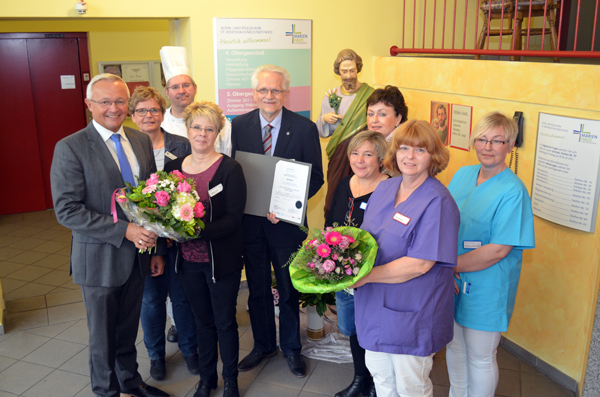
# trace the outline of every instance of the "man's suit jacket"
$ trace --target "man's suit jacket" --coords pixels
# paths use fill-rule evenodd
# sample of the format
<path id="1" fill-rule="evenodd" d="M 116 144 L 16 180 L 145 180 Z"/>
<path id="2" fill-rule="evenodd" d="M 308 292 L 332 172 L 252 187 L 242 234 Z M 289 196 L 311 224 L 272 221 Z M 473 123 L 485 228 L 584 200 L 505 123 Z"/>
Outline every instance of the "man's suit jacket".
<path id="1" fill-rule="evenodd" d="M 323 177 L 321 148 L 317 128 L 314 122 L 305 117 L 288 110 L 284 106 L 281 124 L 273 155 L 279 157 L 295 160 L 312 164 L 309 191 L 309 198 L 315 195 L 324 183 Z M 243 223 L 245 241 L 253 241 L 262 227 L 271 245 L 278 247 L 286 247 L 299 244 L 307 236 L 297 226 L 284 222 L 274 225 L 264 217 L 245 215 Z M 235 117 L 232 123 L 232 156 L 235 157 L 236 150 L 254 153 L 263 154 L 262 134 L 258 108 L 246 114 Z M 247 187 L 252 190 L 252 185 Z"/>
<path id="2" fill-rule="evenodd" d="M 72 230 L 71 263 L 71 271 L 74 283 L 85 286 L 96 287 L 115 287 L 123 285 L 129 277 L 137 254 L 139 258 L 140 269 L 143 277 L 149 273 L 150 257 L 147 253 L 138 255 L 137 250 L 133 243 L 124 238 L 129 222 L 117 203 L 118 220 L 115 224 L 111 212 L 112 193 L 125 185 L 118 166 L 102 138 L 91 122 L 87 127 L 61 140 L 56 144 L 51 170 L 51 185 L 56 216 L 60 224 Z M 137 158 L 140 167 L 139 178 L 145 180 L 156 170 L 151 141 L 147 135 L 136 130 L 124 127 L 125 133 Z"/>

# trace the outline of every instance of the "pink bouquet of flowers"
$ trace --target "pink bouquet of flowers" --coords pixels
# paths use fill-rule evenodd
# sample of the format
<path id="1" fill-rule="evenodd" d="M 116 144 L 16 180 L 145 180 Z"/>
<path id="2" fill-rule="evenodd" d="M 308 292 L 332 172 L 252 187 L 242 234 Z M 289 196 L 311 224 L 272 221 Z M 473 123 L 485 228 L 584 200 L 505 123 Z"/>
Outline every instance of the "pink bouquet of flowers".
<path id="1" fill-rule="evenodd" d="M 290 264 L 290 272 L 293 285 L 300 292 L 323 294 L 342 290 L 348 287 L 370 272 L 373 266 L 378 249 L 375 239 L 366 231 L 350 226 L 334 227 L 329 227 L 323 230 L 315 229 L 310 232 L 308 239 L 296 254 Z"/>
<path id="2" fill-rule="evenodd" d="M 113 195 L 130 221 L 151 231 L 162 237 L 168 238 L 180 242 L 184 242 L 198 237 L 200 230 L 204 228 L 204 223 L 201 218 L 205 215 L 205 210 L 195 189 L 195 182 L 190 178 L 186 178 L 180 171 L 174 171 L 170 173 L 160 171 L 153 174 L 145 181 L 139 181 L 138 187 L 134 188 L 128 183 L 129 192 L 125 189 L 118 189 Z M 116 217 L 116 209 L 113 202 L 113 216 Z"/>

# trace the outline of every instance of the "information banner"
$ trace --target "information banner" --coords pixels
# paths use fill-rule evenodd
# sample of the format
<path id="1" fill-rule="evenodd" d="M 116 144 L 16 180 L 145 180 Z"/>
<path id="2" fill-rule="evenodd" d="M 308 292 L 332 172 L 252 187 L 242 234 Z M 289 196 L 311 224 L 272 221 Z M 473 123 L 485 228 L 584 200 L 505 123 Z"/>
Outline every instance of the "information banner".
<path id="1" fill-rule="evenodd" d="M 230 120 L 237 115 L 246 113 L 256 108 L 251 83 L 251 76 L 256 67 L 266 64 L 272 64 L 285 68 L 291 76 L 290 90 L 285 103 L 285 107 L 310 119 L 311 99 L 311 62 L 312 20 L 272 19 L 236 19 L 214 18 L 215 81 L 217 102 Z"/>
<path id="2" fill-rule="evenodd" d="M 600 160 L 600 121 L 567 117 L 540 113 L 539 120 L 532 195 L 533 214 L 566 227 L 593 233 L 595 225 L 599 190 L 598 175 Z"/>

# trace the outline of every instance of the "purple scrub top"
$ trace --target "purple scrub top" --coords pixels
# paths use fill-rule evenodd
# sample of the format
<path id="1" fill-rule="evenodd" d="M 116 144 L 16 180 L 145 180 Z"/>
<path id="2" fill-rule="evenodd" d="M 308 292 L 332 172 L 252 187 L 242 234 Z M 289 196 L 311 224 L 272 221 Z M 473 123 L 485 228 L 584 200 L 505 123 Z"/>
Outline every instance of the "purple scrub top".
<path id="1" fill-rule="evenodd" d="M 457 206 L 449 192 L 437 179 L 430 177 L 404 202 L 394 207 L 395 198 L 403 177 L 396 177 L 380 183 L 370 198 L 361 228 L 371 233 L 378 242 L 379 250 L 374 267 L 383 265 L 404 256 L 437 261 L 429 272 L 404 283 L 396 284 L 369 283 L 355 291 L 355 306 L 357 333 L 360 345 L 367 350 L 396 354 L 427 356 L 442 349 L 453 338 L 454 298 L 453 269 L 457 262 L 457 250 L 460 216 Z"/>

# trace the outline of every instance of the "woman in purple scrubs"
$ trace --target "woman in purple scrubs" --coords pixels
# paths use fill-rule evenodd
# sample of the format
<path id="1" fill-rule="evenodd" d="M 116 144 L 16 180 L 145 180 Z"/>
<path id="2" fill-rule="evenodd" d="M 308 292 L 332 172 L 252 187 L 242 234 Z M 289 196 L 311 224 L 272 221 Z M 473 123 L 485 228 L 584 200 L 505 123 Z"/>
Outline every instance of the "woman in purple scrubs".
<path id="1" fill-rule="evenodd" d="M 379 250 L 373 270 L 354 285 L 357 335 L 360 345 L 366 349 L 366 364 L 373 376 L 378 397 L 395 396 L 433 396 L 433 388 L 429 376 L 433 363 L 433 355 L 440 350 L 453 338 L 454 297 L 453 268 L 457 262 L 457 246 L 460 218 L 458 209 L 450 193 L 434 176 L 446 168 L 449 161 L 449 152 L 428 122 L 412 120 L 404 123 L 392 138 L 383 163 L 387 169 L 401 175 L 380 183 L 370 198 L 361 228 L 370 232 L 378 242 Z"/>

